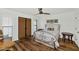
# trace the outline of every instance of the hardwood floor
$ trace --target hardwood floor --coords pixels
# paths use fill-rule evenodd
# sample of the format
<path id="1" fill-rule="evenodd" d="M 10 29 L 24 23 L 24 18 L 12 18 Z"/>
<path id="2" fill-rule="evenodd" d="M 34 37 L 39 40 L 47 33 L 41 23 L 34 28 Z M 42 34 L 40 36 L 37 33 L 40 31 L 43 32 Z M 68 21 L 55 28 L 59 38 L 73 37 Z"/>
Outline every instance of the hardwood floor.
<path id="1" fill-rule="evenodd" d="M 15 42 L 15 46 L 13 47 L 14 51 L 79 51 L 79 49 L 73 42 L 73 44 L 68 41 L 67 41 L 64 43 L 60 38 L 59 41 L 60 47 L 55 50 L 55 49 L 49 47 L 35 41 L 31 38 L 27 39 L 23 39 L 19 41 L 17 41 Z"/>

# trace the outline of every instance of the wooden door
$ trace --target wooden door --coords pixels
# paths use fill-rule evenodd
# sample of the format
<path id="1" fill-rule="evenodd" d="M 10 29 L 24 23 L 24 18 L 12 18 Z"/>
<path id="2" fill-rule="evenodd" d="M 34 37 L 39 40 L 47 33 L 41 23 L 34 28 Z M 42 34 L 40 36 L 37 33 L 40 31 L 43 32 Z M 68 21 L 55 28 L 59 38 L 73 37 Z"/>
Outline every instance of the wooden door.
<path id="1" fill-rule="evenodd" d="M 19 39 L 25 38 L 25 19 L 23 17 L 19 17 L 18 20 L 18 31 Z"/>
<path id="2" fill-rule="evenodd" d="M 31 36 L 31 20 L 32 19 L 26 18 L 26 36 Z"/>

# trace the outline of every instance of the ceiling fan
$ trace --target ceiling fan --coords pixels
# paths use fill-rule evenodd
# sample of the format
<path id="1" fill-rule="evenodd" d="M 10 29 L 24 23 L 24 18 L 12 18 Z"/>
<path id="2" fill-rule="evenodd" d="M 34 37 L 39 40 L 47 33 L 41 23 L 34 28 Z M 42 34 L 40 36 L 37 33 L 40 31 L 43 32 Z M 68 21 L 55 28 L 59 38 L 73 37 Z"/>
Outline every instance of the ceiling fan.
<path id="1" fill-rule="evenodd" d="M 39 13 L 37 14 L 43 14 L 50 15 L 50 13 L 43 12 L 42 8 L 38 8 Z"/>

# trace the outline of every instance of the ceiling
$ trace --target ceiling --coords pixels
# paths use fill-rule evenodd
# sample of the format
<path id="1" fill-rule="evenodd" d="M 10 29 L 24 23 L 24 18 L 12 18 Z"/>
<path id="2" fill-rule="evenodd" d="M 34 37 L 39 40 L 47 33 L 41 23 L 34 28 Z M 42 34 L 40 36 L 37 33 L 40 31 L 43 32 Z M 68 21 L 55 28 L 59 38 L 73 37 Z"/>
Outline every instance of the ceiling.
<path id="1" fill-rule="evenodd" d="M 58 14 L 66 12 L 74 11 L 75 10 L 79 8 L 43 8 L 43 12 L 46 12 L 52 14 Z M 38 8 L 5 8 L 9 10 L 18 12 L 31 15 L 34 15 L 38 13 Z"/>

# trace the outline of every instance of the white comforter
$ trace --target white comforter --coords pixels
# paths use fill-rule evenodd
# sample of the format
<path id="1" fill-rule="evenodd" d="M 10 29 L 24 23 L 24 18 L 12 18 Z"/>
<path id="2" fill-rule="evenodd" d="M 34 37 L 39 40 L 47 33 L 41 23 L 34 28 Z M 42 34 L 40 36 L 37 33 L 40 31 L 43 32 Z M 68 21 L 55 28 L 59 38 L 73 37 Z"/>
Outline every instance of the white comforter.
<path id="1" fill-rule="evenodd" d="M 48 44 L 51 45 L 51 46 L 56 48 L 59 47 L 59 44 L 57 39 L 55 35 L 54 35 L 49 32 L 45 31 L 41 30 L 43 31 L 37 31 L 34 33 L 34 37 L 39 40 Z"/>

